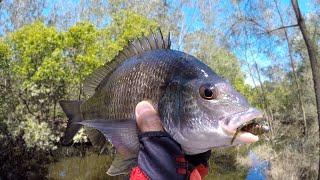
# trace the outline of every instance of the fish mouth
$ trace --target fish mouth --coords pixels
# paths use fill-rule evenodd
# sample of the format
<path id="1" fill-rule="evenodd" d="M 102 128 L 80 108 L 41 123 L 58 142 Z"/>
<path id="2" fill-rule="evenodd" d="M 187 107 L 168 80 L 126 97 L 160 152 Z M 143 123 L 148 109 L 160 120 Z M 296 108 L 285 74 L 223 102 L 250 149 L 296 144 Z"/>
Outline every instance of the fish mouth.
<path id="1" fill-rule="evenodd" d="M 231 142 L 231 146 L 236 138 L 238 142 L 239 141 L 245 143 L 250 143 L 255 142 L 259 140 L 259 135 L 261 135 L 269 131 L 269 126 L 265 124 L 265 122 L 263 118 L 263 114 L 258 110 L 254 108 L 249 108 L 248 110 L 237 114 L 232 115 L 232 117 L 228 118 L 225 124 L 222 124 L 222 128 L 226 133 L 228 136 L 232 137 Z"/>

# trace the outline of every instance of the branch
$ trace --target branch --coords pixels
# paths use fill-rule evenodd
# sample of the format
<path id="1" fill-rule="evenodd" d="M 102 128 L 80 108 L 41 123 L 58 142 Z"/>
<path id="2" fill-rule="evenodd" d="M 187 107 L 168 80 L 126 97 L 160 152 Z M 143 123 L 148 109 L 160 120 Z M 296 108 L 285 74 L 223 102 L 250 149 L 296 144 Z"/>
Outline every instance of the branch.
<path id="1" fill-rule="evenodd" d="M 293 24 L 295 25 L 282 26 L 278 28 L 271 30 L 267 31 L 266 33 L 270 34 L 271 33 L 275 31 L 277 31 L 283 29 L 294 27 L 298 27 L 298 24 Z"/>
<path id="2" fill-rule="evenodd" d="M 252 18 L 245 18 L 245 20 L 252 23 L 258 27 L 263 30 L 265 30 L 265 28 L 254 19 Z"/>
<path id="3" fill-rule="evenodd" d="M 22 101 L 26 108 L 28 112 L 29 113 L 34 116 L 37 117 L 31 110 L 27 101 L 27 100 L 22 97 L 22 93 L 20 91 L 18 95 L 18 96 Z"/>

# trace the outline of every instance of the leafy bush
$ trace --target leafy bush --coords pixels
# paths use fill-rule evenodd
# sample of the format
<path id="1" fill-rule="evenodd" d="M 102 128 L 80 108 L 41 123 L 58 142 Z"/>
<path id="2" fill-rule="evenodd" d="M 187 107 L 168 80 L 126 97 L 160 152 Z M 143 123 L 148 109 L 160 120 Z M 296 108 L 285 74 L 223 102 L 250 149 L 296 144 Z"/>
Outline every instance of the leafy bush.
<path id="1" fill-rule="evenodd" d="M 20 124 L 20 128 L 23 129 L 23 139 L 25 142 L 27 148 L 35 148 L 41 150 L 53 150 L 58 149 L 56 145 L 60 138 L 59 136 L 54 135 L 51 129 L 48 124 L 49 123 L 43 122 L 38 122 L 33 118 L 29 117 L 26 121 L 24 121 Z"/>

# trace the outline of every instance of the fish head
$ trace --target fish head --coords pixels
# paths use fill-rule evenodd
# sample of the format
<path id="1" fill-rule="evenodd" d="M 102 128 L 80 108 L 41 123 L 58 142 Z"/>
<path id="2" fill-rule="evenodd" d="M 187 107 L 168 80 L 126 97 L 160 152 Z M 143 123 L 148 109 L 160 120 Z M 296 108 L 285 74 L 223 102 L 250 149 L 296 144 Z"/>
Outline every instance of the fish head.
<path id="1" fill-rule="evenodd" d="M 193 60 L 192 66 L 188 62 L 188 66 L 181 69 L 182 73 L 179 74 L 171 80 L 161 101 L 159 109 L 165 130 L 179 143 L 186 154 L 196 154 L 208 151 L 214 147 L 230 146 L 254 142 L 258 140 L 258 136 L 249 132 L 237 132 L 238 129 L 256 119 L 262 117 L 262 113 L 258 110 L 250 106 L 246 98 L 234 89 L 229 82 L 219 76 L 211 70 L 208 66 L 197 60 Z"/>

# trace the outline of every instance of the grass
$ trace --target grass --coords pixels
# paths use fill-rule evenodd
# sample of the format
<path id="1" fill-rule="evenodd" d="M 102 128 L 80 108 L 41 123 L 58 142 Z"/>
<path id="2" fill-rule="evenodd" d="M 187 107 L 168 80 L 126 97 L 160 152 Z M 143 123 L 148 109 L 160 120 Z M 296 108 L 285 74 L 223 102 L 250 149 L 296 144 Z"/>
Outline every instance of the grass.
<path id="1" fill-rule="evenodd" d="M 245 146 L 241 147 L 237 147 L 221 148 L 213 149 L 212 151 L 212 155 L 209 161 L 210 168 L 209 170 L 209 174 L 206 178 L 206 179 L 215 180 L 226 180 L 241 179 L 245 179 L 249 168 L 251 168 L 242 165 L 237 162 L 237 156 L 242 156 L 247 154 L 247 148 L 248 147 Z"/>

